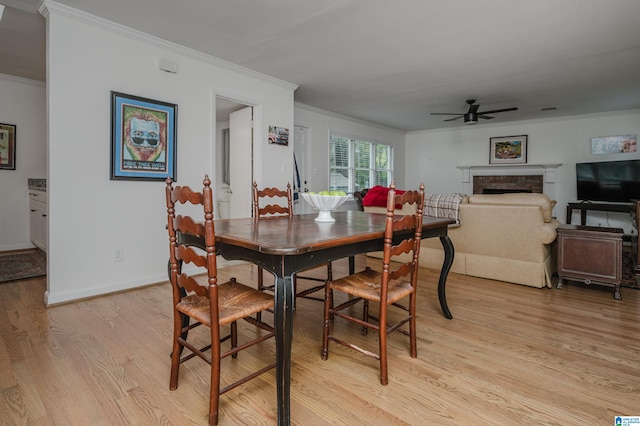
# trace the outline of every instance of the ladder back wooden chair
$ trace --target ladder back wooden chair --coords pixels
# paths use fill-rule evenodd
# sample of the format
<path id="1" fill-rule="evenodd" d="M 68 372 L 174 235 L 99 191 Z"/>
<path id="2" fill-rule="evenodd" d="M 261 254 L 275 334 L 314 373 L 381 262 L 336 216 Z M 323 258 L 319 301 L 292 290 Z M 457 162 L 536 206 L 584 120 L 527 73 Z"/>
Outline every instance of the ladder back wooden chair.
<path id="1" fill-rule="evenodd" d="M 380 380 L 383 385 L 388 385 L 387 350 L 387 335 L 395 331 L 409 336 L 410 357 L 417 358 L 416 329 L 416 299 L 418 264 L 422 227 L 422 215 L 424 200 L 424 185 L 421 184 L 418 191 L 407 191 L 401 195 L 396 195 L 394 182 L 392 183 L 387 198 L 387 208 L 383 250 L 382 271 L 375 271 L 368 266 L 364 271 L 332 281 L 328 279 L 325 289 L 324 320 L 323 325 L 322 360 L 328 360 L 328 341 L 334 341 L 380 361 Z M 378 330 L 378 351 L 368 350 L 340 339 L 330 333 L 330 319 L 335 316 L 353 322 L 363 327 L 362 334 L 366 335 L 369 328 Z M 408 215 L 394 215 L 395 207 L 406 203 L 416 204 L 416 213 Z M 335 291 L 343 292 L 350 296 L 347 301 L 334 308 L 332 304 Z M 352 316 L 349 308 L 362 302 L 362 319 Z M 412 254 L 408 262 L 402 262 L 397 256 L 408 253 Z M 369 310 L 369 301 L 377 306 L 377 318 Z M 388 315 L 388 307 L 394 307 L 393 315 Z M 409 327 L 408 332 L 400 327 L 408 323 Z"/>
<path id="2" fill-rule="evenodd" d="M 259 189 L 257 184 L 254 180 L 253 187 L 253 216 L 255 220 L 261 220 L 269 217 L 287 215 L 291 218 L 293 214 L 291 185 L 288 182 L 286 190 L 270 187 Z M 330 262 L 326 264 L 327 272 L 327 276 L 322 278 L 311 276 L 304 276 L 296 275 L 294 282 L 295 296 L 323 302 L 325 297 L 314 297 L 312 294 L 323 290 L 325 281 L 332 278 L 332 266 Z M 297 288 L 298 280 L 306 280 L 320 282 L 322 284 L 302 290 L 298 293 Z M 264 285 L 264 279 L 263 268 L 258 268 L 258 289 L 273 291 L 273 285 Z M 277 204 L 276 199 L 280 199 L 281 203 Z M 286 207 L 283 205 L 286 200 Z"/>
<path id="3" fill-rule="evenodd" d="M 275 367 L 275 361 L 221 388 L 220 361 L 227 357 L 236 358 L 239 351 L 269 339 L 275 335 L 272 327 L 253 318 L 255 314 L 274 307 L 274 297 L 238 282 L 233 278 L 223 283 L 218 282 L 217 273 L 215 236 L 213 209 L 213 195 L 209 178 L 205 175 L 203 191 L 197 193 L 186 186 L 174 186 L 170 177 L 166 181 L 166 197 L 170 254 L 170 279 L 172 290 L 174 325 L 171 358 L 170 389 L 177 389 L 180 364 L 196 356 L 210 364 L 210 381 L 209 425 L 217 424 L 220 395 Z M 200 326 L 208 327 L 210 334 L 210 343 L 203 347 L 196 346 L 188 337 L 189 331 Z M 251 331 L 252 340 L 238 343 L 238 322 L 241 318 L 262 330 Z M 197 205 L 203 208 L 203 221 L 196 221 L 189 216 L 176 215 L 176 208 L 187 210 L 187 205 Z M 183 264 L 190 264 L 190 273 L 181 272 Z M 221 344 L 227 341 L 231 345 L 223 351 Z M 181 355 L 184 347 L 190 351 L 186 356 Z M 191 324 L 185 318 L 193 320 Z"/>

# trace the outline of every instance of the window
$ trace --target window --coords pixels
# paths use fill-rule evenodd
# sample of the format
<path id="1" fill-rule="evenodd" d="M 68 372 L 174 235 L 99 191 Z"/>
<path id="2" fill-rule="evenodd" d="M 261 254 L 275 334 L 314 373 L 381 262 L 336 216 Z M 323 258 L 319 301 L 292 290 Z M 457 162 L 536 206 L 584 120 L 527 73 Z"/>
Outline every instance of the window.
<path id="1" fill-rule="evenodd" d="M 393 178 L 393 151 L 391 146 L 344 136 L 332 134 L 330 138 L 330 190 L 341 190 L 350 194 L 357 191 L 377 185 L 389 186 Z"/>

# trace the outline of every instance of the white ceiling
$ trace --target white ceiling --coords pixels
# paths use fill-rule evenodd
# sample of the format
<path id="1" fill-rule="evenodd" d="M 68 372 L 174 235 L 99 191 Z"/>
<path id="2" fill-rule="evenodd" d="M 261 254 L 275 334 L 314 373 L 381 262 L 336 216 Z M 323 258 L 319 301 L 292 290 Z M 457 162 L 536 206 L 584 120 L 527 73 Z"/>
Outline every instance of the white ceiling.
<path id="1" fill-rule="evenodd" d="M 463 121 L 443 122 L 446 116 L 430 116 L 431 112 L 466 113 L 465 99 L 477 99 L 481 111 L 518 107 L 518 111 L 496 114 L 493 123 L 518 120 L 640 108 L 640 0 L 319 0 L 107 0 L 58 0 L 63 4 L 300 86 L 295 93 L 296 102 L 405 131 L 464 126 Z M 0 0 L 6 6 L 0 29 L 0 73 L 45 80 L 44 19 L 35 12 L 41 0 Z M 542 112 L 540 108 L 555 106 L 555 111 Z"/>

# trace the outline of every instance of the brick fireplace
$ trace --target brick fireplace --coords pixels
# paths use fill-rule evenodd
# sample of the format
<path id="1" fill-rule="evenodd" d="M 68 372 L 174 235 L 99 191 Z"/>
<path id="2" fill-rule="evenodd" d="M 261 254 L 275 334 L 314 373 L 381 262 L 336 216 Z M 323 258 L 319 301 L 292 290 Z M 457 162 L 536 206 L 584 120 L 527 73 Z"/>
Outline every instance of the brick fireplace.
<path id="1" fill-rule="evenodd" d="M 497 175 L 473 176 L 473 194 L 494 193 L 522 192 L 543 193 L 543 174 L 537 175 Z"/>
<path id="2" fill-rule="evenodd" d="M 462 179 L 461 192 L 466 194 L 483 193 L 485 188 L 505 192 L 533 192 L 546 194 L 552 200 L 556 200 L 556 189 L 557 169 L 563 164 L 534 164 L 498 165 L 458 166 L 462 173 Z"/>

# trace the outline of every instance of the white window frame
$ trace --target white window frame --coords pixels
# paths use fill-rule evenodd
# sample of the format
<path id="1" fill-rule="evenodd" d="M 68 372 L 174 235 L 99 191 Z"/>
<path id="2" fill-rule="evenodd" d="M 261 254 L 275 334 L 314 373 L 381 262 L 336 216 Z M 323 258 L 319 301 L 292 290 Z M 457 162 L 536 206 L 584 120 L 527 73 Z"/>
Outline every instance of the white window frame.
<path id="1" fill-rule="evenodd" d="M 391 144 L 387 144 L 376 141 L 369 138 L 343 134 L 336 132 L 330 132 L 329 141 L 330 148 L 329 171 L 329 190 L 344 189 L 336 184 L 334 177 L 332 177 L 332 170 L 337 169 L 347 170 L 348 179 L 347 192 L 349 196 L 352 196 L 354 191 L 366 188 L 356 188 L 356 171 L 369 170 L 369 179 L 367 189 L 378 184 L 385 186 L 389 186 L 393 180 L 394 148 Z M 334 138 L 348 139 L 349 143 L 348 162 L 348 167 L 338 166 L 332 163 L 331 152 Z M 370 167 L 366 169 L 355 167 L 356 161 L 356 142 L 370 144 L 369 155 L 370 155 L 369 162 Z M 382 146 L 387 147 L 389 151 L 388 168 L 376 168 L 376 154 L 378 146 Z M 383 183 L 376 183 L 376 177 L 378 172 L 387 172 L 387 182 Z"/>

